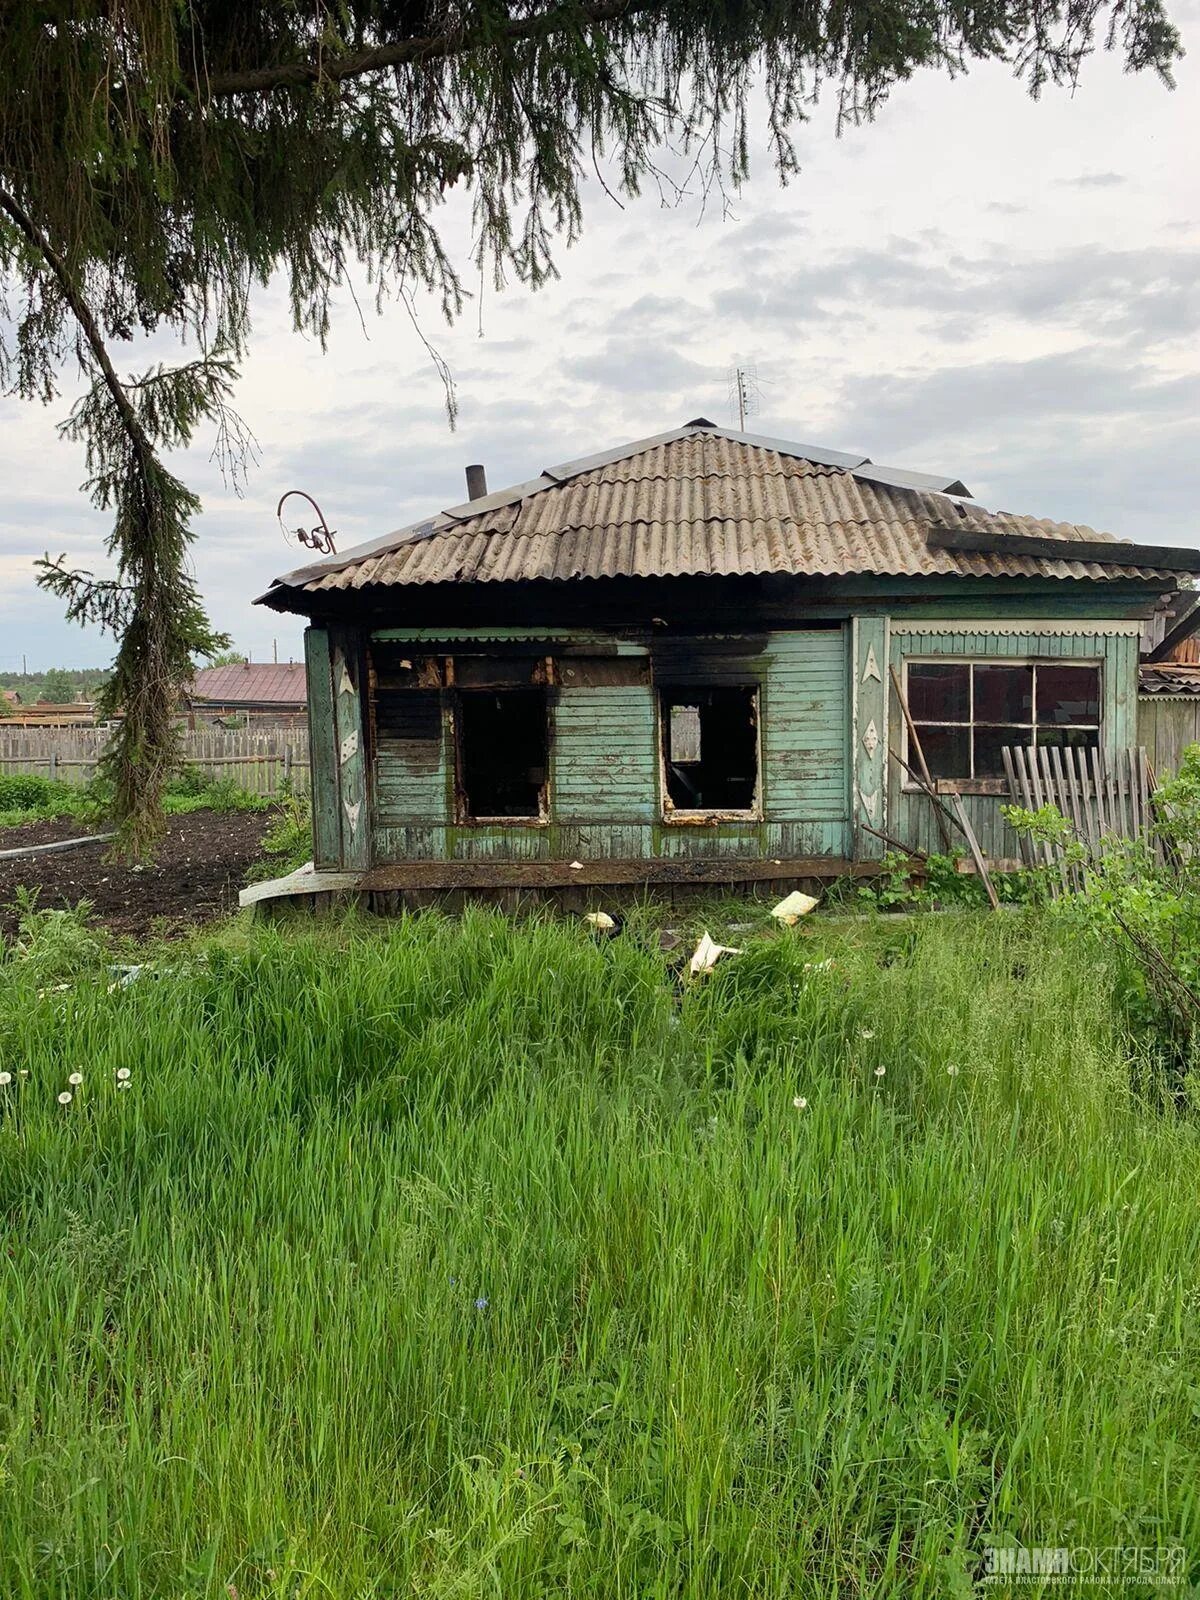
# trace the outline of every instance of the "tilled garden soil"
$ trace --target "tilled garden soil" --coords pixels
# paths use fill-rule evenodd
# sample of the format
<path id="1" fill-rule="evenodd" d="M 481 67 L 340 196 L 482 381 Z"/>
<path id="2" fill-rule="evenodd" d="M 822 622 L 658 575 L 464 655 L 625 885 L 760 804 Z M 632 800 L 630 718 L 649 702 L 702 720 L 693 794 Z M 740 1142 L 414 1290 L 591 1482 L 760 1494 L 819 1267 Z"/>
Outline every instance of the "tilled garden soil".
<path id="1" fill-rule="evenodd" d="M 169 818 L 167 834 L 152 864 L 142 867 L 104 860 L 109 844 L 99 843 L 64 852 L 50 852 L 0 861 L 0 934 L 11 937 L 18 921 L 12 903 L 18 887 L 36 888 L 41 909 L 72 907 L 85 898 L 93 904 L 93 920 L 120 934 L 138 936 L 196 925 L 236 909 L 238 890 L 244 885 L 248 868 L 262 857 L 261 838 L 271 820 L 269 814 L 240 812 L 218 813 L 201 811 Z M 94 831 L 69 818 L 0 830 L 0 851 L 79 837 Z"/>

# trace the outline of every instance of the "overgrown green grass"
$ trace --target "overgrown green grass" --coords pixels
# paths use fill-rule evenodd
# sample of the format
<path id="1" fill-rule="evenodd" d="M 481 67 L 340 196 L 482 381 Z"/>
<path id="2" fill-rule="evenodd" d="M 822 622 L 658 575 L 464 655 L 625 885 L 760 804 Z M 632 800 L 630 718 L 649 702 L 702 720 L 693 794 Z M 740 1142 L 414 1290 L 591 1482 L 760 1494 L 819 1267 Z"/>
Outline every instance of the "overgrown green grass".
<path id="1" fill-rule="evenodd" d="M 675 983 L 634 916 L 621 937 L 596 944 L 579 925 L 514 923 L 478 912 L 464 919 L 231 931 L 182 949 L 119 989 L 93 951 L 11 957 L 0 974 L 0 1209 L 0 1595 L 16 1597 L 282 1596 L 967 1596 L 985 1544 L 1183 1546 L 1200 1560 L 1200 1135 L 1186 1115 L 1135 1098 L 1104 972 L 1033 914 L 845 923 L 759 940 L 690 989 Z"/>

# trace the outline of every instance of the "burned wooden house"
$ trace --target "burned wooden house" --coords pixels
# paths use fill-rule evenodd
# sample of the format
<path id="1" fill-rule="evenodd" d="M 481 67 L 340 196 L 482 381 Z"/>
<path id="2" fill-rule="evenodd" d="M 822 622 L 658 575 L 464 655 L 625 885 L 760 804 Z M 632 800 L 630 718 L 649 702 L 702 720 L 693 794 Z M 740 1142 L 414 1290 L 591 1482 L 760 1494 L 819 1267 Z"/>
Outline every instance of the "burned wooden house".
<path id="1" fill-rule="evenodd" d="M 519 486 L 489 493 L 476 475 L 473 498 L 406 529 L 280 577 L 259 603 L 305 616 L 316 871 L 263 892 L 286 895 L 341 888 L 417 900 L 451 890 L 609 891 L 655 885 L 780 883 L 871 870 L 891 841 L 937 849 L 931 803 L 913 783 L 903 693 L 933 777 L 960 796 L 986 851 L 1013 854 L 999 810 L 1005 745 L 1123 748 L 1136 741 L 1139 632 L 1162 596 L 1200 566 L 1198 553 L 1120 542 L 1086 528 L 982 509 L 960 479 L 882 468 L 861 456 L 732 432 L 704 421 L 547 469 Z"/>

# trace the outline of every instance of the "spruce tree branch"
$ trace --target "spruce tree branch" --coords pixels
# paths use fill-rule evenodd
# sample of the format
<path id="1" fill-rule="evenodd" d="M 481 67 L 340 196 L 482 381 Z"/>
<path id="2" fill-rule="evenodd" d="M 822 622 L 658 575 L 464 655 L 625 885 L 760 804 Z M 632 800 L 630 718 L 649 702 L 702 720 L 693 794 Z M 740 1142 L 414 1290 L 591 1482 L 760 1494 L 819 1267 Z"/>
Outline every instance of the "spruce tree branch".
<path id="1" fill-rule="evenodd" d="M 78 289 L 66 264 L 35 222 L 8 191 L 0 186 L 0 206 L 46 263 L 82 331 L 140 461 L 144 462 L 153 456 L 152 447 L 110 359 L 99 327 L 87 303 Z"/>
<path id="2" fill-rule="evenodd" d="M 491 32 L 459 30 L 442 34 L 406 38 L 338 57 L 321 56 L 316 59 L 204 76 L 195 86 L 199 100 L 206 101 L 247 93 L 267 94 L 276 90 L 345 81 L 407 63 L 445 59 L 496 43 L 512 44 L 536 37 L 548 38 L 575 27 L 601 25 L 662 7 L 662 0 L 594 0 L 590 5 L 554 7 Z"/>

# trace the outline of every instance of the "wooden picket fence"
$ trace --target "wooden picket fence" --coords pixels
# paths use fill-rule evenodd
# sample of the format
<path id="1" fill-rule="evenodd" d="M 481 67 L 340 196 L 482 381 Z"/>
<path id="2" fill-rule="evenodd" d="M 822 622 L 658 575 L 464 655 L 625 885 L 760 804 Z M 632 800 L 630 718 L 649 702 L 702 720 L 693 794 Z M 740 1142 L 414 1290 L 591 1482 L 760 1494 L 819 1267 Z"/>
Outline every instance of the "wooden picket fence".
<path id="1" fill-rule="evenodd" d="M 277 793 L 283 779 L 289 779 L 297 792 L 307 793 L 309 786 L 308 732 L 306 727 L 261 730 L 245 729 L 184 730 L 181 735 L 182 762 L 200 769 L 208 781 L 230 779 L 247 792 L 267 795 Z M 0 731 L 0 774 L 33 774 L 81 785 L 92 777 L 111 732 L 108 728 L 55 728 Z"/>
<path id="2" fill-rule="evenodd" d="M 1002 754 L 1011 803 L 1032 811 L 1052 805 L 1071 825 L 1075 838 L 1083 845 L 1089 858 L 1094 858 L 1107 839 L 1121 838 L 1135 840 L 1151 834 L 1155 780 L 1144 747 L 1109 750 L 1048 747 L 1005 747 Z M 1062 889 L 1083 887 L 1083 867 L 1066 863 L 1061 849 L 1047 842 L 1037 843 L 1021 835 L 1021 849 L 1026 865 L 1057 866 Z"/>

